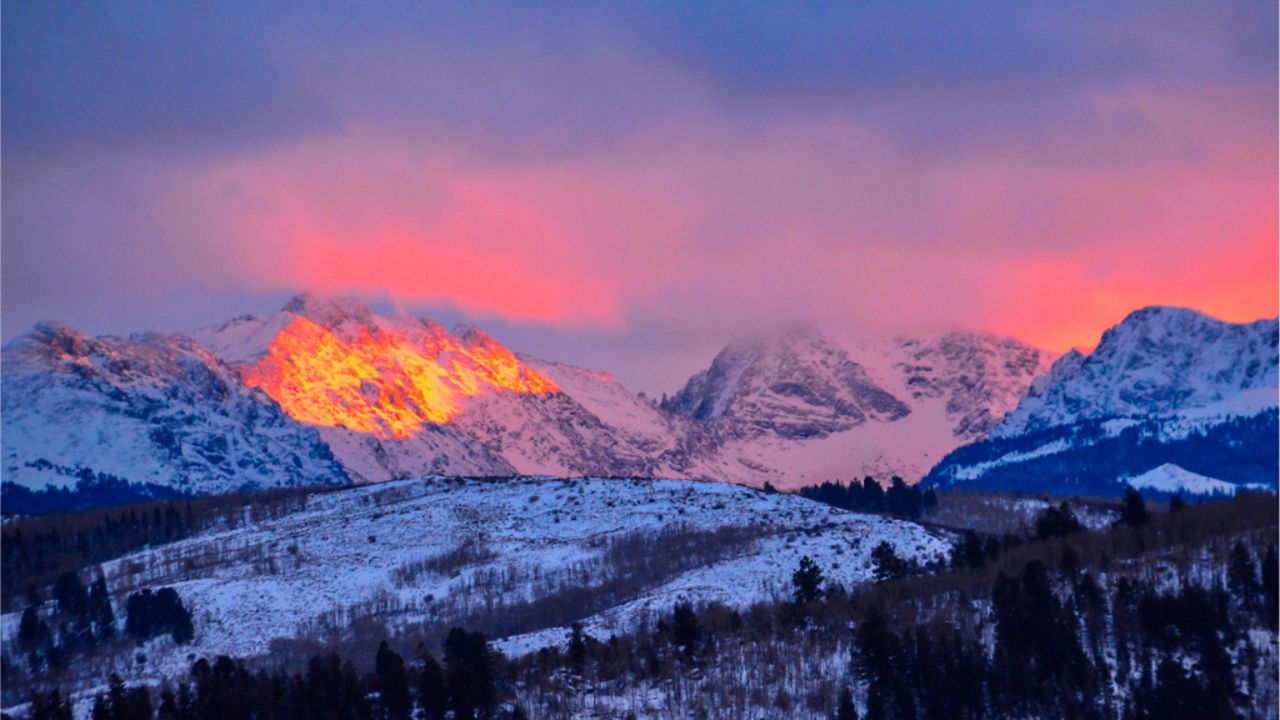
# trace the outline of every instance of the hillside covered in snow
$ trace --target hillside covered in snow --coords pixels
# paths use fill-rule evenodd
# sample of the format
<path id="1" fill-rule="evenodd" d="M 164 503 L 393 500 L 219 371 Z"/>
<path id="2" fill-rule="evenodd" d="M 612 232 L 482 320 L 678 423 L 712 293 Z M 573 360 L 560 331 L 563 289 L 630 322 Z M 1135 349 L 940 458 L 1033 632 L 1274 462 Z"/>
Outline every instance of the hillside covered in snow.
<path id="1" fill-rule="evenodd" d="M 745 608 L 753 603 L 786 597 L 791 591 L 791 575 L 804 555 L 819 561 L 832 584 L 851 587 L 872 578 L 871 551 L 886 540 L 900 557 L 923 564 L 945 561 L 950 537 L 909 522 L 843 511 L 790 495 L 766 493 L 736 485 L 682 481 L 518 478 L 504 481 L 426 478 L 313 494 L 299 509 L 279 517 L 255 519 L 250 511 L 239 521 L 180 541 L 128 554 L 100 566 L 113 602 L 122 618 L 126 597 L 144 588 L 174 587 L 191 614 L 195 632 L 190 644 L 178 645 L 167 635 L 98 659 L 93 671 L 77 673 L 82 689 L 97 684 L 112 670 L 131 682 L 154 684 L 187 670 L 190 655 L 285 658 L 321 642 L 341 644 L 374 627 L 389 637 L 440 639 L 453 625 L 481 630 L 512 655 L 561 644 L 572 622 L 582 621 L 593 637 L 650 629 L 677 601 Z M 22 611 L 16 608 L 2 617 L 7 654 L 19 654 L 12 642 Z"/>

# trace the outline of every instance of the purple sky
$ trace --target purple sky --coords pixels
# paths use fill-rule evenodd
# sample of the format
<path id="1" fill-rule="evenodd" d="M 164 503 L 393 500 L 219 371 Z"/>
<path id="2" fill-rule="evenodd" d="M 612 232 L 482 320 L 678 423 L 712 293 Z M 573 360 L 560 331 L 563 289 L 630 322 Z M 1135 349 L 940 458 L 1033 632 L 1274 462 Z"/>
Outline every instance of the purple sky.
<path id="1" fill-rule="evenodd" d="M 587 9 L 567 3 L 378 4 L 377 10 L 311 3 L 222 3 L 212 10 L 182 4 L 6 2 L 3 27 L 2 331 L 6 341 L 49 317 L 93 333 L 190 329 L 245 313 L 272 313 L 296 290 L 317 289 L 365 297 L 381 308 L 475 322 L 518 350 L 613 372 L 632 389 L 669 393 L 737 336 L 798 318 L 849 336 L 973 327 L 1008 333 L 1056 351 L 1087 344 L 1137 306 L 1183 304 L 1235 321 L 1277 314 L 1277 11 L 1275 2 L 1057 3 L 611 3 Z"/>

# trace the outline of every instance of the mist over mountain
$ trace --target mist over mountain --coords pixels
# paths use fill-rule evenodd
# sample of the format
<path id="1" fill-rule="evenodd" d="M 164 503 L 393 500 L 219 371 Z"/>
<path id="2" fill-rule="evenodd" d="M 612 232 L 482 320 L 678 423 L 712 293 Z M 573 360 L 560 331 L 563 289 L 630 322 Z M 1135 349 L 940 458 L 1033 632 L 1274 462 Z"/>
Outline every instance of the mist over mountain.
<path id="1" fill-rule="evenodd" d="M 1048 354 L 1008 338 L 972 333 L 862 344 L 852 353 L 815 330 L 795 326 L 762 340 L 731 344 L 665 404 L 628 391 L 609 375 L 516 354 L 474 326 L 447 329 L 428 318 L 385 317 L 354 301 L 303 293 L 268 317 L 242 316 L 186 336 L 151 334 L 94 340 L 66 328 L 41 328 L 5 347 L 5 438 L 6 486 L 71 488 L 81 478 L 107 477 L 185 493 L 318 482 L 379 482 L 428 474 L 677 477 L 791 487 L 833 479 L 899 474 L 914 482 L 946 452 L 966 440 L 985 435 L 1049 361 Z M 250 439 L 265 416 L 280 435 L 281 450 L 265 456 Z M 68 413 L 87 413 L 93 420 L 50 432 Z M 153 409 L 153 394 L 183 406 L 163 412 Z M 174 370 L 196 363 L 205 375 Z M 224 427 L 235 441 L 210 438 Z M 234 474 L 238 462 L 256 471 Z M 64 346 L 83 350 L 31 351 Z"/>

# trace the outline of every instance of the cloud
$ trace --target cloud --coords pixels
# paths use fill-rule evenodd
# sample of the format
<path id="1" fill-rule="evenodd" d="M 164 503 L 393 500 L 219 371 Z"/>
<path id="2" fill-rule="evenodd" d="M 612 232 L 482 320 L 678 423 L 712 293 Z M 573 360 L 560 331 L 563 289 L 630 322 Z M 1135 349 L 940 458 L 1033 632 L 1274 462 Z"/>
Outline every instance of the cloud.
<path id="1" fill-rule="evenodd" d="M 605 6 L 397 3 L 359 12 L 321 4 L 226 4 L 216 8 L 22 4 L 6 9 L 4 32 L 3 298 L 5 338 L 50 315 L 94 330 L 182 329 L 248 310 L 269 312 L 288 293 L 305 287 L 354 293 L 435 314 L 480 320 L 537 352 L 608 368 L 643 389 L 669 389 L 732 336 L 801 317 L 846 334 L 912 332 L 961 325 L 1005 331 L 1058 350 L 1086 343 L 1138 304 L 1191 304 L 1238 321 L 1276 312 L 1277 123 L 1274 3 L 1058 4 L 1023 2 L 981 6 L 619 3 Z"/>

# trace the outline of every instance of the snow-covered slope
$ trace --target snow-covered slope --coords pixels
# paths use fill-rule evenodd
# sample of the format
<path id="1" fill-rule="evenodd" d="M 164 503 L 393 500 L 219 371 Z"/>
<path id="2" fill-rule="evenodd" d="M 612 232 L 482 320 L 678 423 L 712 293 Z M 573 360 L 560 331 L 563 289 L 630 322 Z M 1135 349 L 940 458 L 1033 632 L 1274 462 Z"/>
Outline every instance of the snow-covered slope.
<path id="1" fill-rule="evenodd" d="M 1153 490 L 1157 492 L 1173 494 L 1182 493 L 1190 495 L 1232 495 L 1238 490 L 1237 485 L 1212 478 L 1188 471 L 1173 463 L 1166 463 L 1137 476 L 1124 479 L 1128 484 L 1139 490 Z"/>
<path id="2" fill-rule="evenodd" d="M 992 433 L 998 437 L 1008 437 L 1063 424 L 1108 417 L 1170 415 L 1201 407 L 1222 405 L 1252 390 L 1270 390 L 1271 405 L 1275 404 L 1278 379 L 1276 318 L 1241 324 L 1222 322 L 1189 308 L 1149 307 L 1133 312 L 1116 326 L 1106 331 L 1095 349 L 1087 355 L 1074 351 L 1060 359 L 1046 376 L 1038 379 L 1017 408 Z"/>
<path id="3" fill-rule="evenodd" d="M 1277 486 L 1277 321 L 1273 319 L 1241 324 L 1223 322 L 1189 309 L 1153 307 L 1131 313 L 1123 322 L 1105 332 L 1096 348 L 1088 354 L 1073 351 L 1059 359 L 1048 373 L 1036 379 L 1026 397 L 985 440 L 956 450 L 931 471 L 929 481 L 944 485 L 966 483 L 985 488 L 1048 492 L 1116 493 L 1124 488 L 1124 478 L 1138 477 L 1169 462 L 1192 473 L 1238 485 Z"/>
<path id="4" fill-rule="evenodd" d="M 743 477 L 756 484 L 768 481 L 781 488 L 869 475 L 884 479 L 895 474 L 912 481 L 920 478 L 945 454 L 962 443 L 985 435 L 1021 398 L 1035 375 L 1047 369 L 1051 355 L 1011 338 L 976 332 L 958 332 L 935 336 L 849 343 L 849 351 L 813 330 L 792 328 L 768 340 L 732 344 L 670 401 L 674 411 L 702 423 L 710 432 L 714 450 L 704 455 L 703 472 Z"/>
<path id="5" fill-rule="evenodd" d="M 244 386 L 233 371 L 193 339 L 152 334 L 121 338 L 92 338 L 55 323 L 44 323 L 3 349 L 3 465 L 6 490 L 40 490 L 108 481 L 144 484 L 181 492 L 223 492 L 240 488 L 348 482 L 347 477 L 315 430 L 290 419 L 265 393 Z M 6 491 L 6 502 L 15 497 Z"/>
<path id="6" fill-rule="evenodd" d="M 228 361 L 238 362 L 245 382 L 264 389 L 294 417 L 314 425 L 349 471 L 363 481 L 379 481 L 425 474 L 682 475 L 662 455 L 673 452 L 681 434 L 679 425 L 605 375 L 538 360 L 521 358 L 478 329 L 464 326 L 451 332 L 429 319 L 380 316 L 359 303 L 305 293 L 293 299 L 276 315 L 266 318 L 242 318 L 195 334 Z"/>
<path id="7" fill-rule="evenodd" d="M 127 680 L 154 680 L 186 669 L 189 656 L 254 656 L 267 653 L 277 639 L 300 636 L 313 641 L 346 629 L 358 618 L 386 627 L 393 636 L 422 631 L 436 643 L 435 628 L 457 624 L 506 639 L 498 645 L 511 652 L 562 643 L 568 623 L 584 619 L 589 633 L 599 636 L 636 628 L 680 600 L 741 606 L 790 593 L 790 576 L 802 555 L 814 557 L 830 580 L 848 587 L 871 578 L 870 550 L 887 539 L 900 555 L 925 562 L 946 556 L 950 540 L 911 522 L 847 512 L 790 495 L 767 494 L 736 485 L 669 480 L 548 479 L 516 478 L 500 482 L 432 479 L 399 481 L 312 495 L 303 510 L 281 518 L 256 521 L 119 558 L 103 567 L 116 608 L 138 587 L 174 586 L 193 615 L 196 633 L 193 644 L 177 649 L 166 637 L 149 642 L 140 665 L 131 650 L 115 666 Z M 19 612 L 2 617 L 7 629 L 18 622 Z"/>
<path id="8" fill-rule="evenodd" d="M 725 430 L 748 436 L 768 434 L 792 438 L 822 437 L 873 421 L 892 421 L 906 416 L 911 409 L 874 382 L 862 366 L 850 359 L 846 351 L 811 329 L 792 327 L 767 340 L 733 344 L 718 354 L 708 369 L 697 374 L 670 401 L 671 410 L 703 421 L 719 423 Z"/>
<path id="9" fill-rule="evenodd" d="M 475 327 L 447 329 L 427 318 L 381 316 L 358 302 L 304 293 L 267 318 L 243 316 L 183 338 L 157 335 L 134 336 L 126 353 L 170 353 L 184 347 L 213 366 L 232 396 L 250 398 L 274 419 L 333 455 L 353 482 L 378 482 L 427 474 L 502 476 L 517 474 L 682 477 L 791 488 L 837 478 L 900 475 L 914 482 L 948 450 L 985 433 L 1014 404 L 1048 356 L 1009 338 L 965 333 L 856 346 L 854 354 L 815 331 L 796 327 L 766 339 L 732 344 L 665 406 L 632 393 L 607 374 L 517 355 Z M 208 483 L 178 459 L 157 473 L 166 456 L 146 457 L 107 430 L 99 443 L 80 435 L 67 453 L 58 450 L 57 415 L 101 400 L 79 396 L 56 407 L 26 401 L 39 383 L 6 382 L 6 407 L 18 408 L 12 430 L 26 444 L 52 443 L 47 452 L 13 462 L 34 489 L 44 483 L 29 462 L 78 470 L 81 456 L 97 455 L 92 469 L 132 482 L 144 479 L 188 491 L 215 492 L 235 482 L 224 477 Z M 96 389 L 123 405 L 147 403 L 137 382 Z M 76 367 L 65 363 L 46 367 L 59 384 L 77 384 Z M 119 433 L 149 446 L 146 434 L 122 420 Z M 315 473 L 295 464 L 282 470 L 296 483 Z M 261 455 L 228 456 L 262 471 Z M 250 473 L 237 485 L 279 482 Z M 115 340 L 80 338 L 114 351 Z M 165 392 L 200 395 L 204 389 L 179 387 Z M 181 386 L 187 376 L 172 375 L 162 381 Z M 272 455 L 293 464 L 288 452 Z"/>

